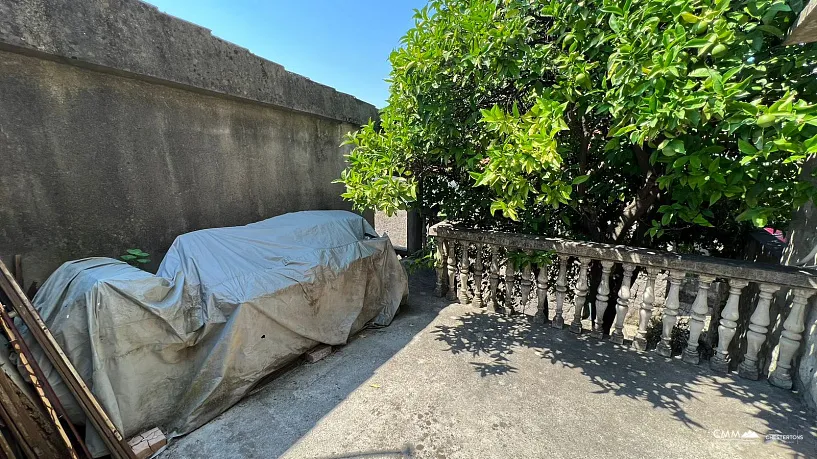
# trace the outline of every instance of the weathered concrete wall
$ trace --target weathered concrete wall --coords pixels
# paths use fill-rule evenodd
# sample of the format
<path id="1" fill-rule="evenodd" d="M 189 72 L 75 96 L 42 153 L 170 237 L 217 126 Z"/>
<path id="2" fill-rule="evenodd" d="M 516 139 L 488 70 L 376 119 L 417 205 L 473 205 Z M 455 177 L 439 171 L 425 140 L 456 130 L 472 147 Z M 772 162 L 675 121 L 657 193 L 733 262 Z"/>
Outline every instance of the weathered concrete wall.
<path id="1" fill-rule="evenodd" d="M 209 30 L 160 12 L 156 7 L 136 0 L 0 0 L 0 47 L 91 68 L 206 92 L 263 103 L 338 120 L 361 124 L 377 114 L 374 107 L 353 97 L 312 81 L 305 77 L 287 71 L 280 65 L 255 56 L 246 49 L 212 36 Z"/>
<path id="2" fill-rule="evenodd" d="M 785 43 L 790 45 L 800 43 L 808 43 L 817 41 L 817 0 L 810 0 L 805 5 L 799 14 L 797 20 L 790 30 L 786 39 Z"/>
<path id="3" fill-rule="evenodd" d="M 207 30 L 159 13 L 155 8 L 134 0 L 87 0 L 72 2 L 49 0 L 0 0 L 0 254 L 7 263 L 12 255 L 22 253 L 26 280 L 42 280 L 63 261 L 86 256 L 118 256 L 125 248 L 138 247 L 160 256 L 179 234 L 202 228 L 244 224 L 287 212 L 308 209 L 345 209 L 349 206 L 339 198 L 343 186 L 331 183 L 345 166 L 341 142 L 344 134 L 377 114 L 375 107 L 286 71 L 282 67 L 209 35 Z"/>
<path id="4" fill-rule="evenodd" d="M 793 378 L 796 388 L 811 408 L 817 409 L 817 298 L 812 297 L 807 306 L 806 312 L 805 329 L 803 333 L 803 339 L 799 354 L 800 358 Z M 817 244 L 817 208 L 812 201 L 796 212 L 792 220 L 788 243 L 781 262 L 787 265 L 795 264 L 805 258 Z M 809 177 L 817 165 L 817 157 L 812 156 L 806 164 L 803 171 L 804 177 Z M 812 266 L 817 265 L 817 260 L 811 258 L 806 264 Z M 780 328 L 781 319 L 775 327 Z"/>

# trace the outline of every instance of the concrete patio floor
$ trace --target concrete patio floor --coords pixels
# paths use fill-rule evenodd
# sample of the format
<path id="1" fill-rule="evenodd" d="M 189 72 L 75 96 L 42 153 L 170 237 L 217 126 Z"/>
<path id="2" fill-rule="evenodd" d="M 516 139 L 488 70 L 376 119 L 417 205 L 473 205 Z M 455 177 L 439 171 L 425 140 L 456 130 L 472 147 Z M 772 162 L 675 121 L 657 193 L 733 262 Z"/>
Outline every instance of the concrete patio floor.
<path id="1" fill-rule="evenodd" d="M 733 377 L 712 376 L 705 365 L 697 367 L 582 336 L 530 324 L 524 317 L 513 320 L 433 297 L 433 277 L 426 274 L 412 277 L 410 301 L 389 328 L 364 331 L 350 343 L 319 363 L 302 365 L 277 378 L 202 428 L 172 442 L 161 458 L 351 458 L 355 457 L 504 458 L 714 458 L 817 457 L 815 415 L 806 411 L 793 393 L 770 386 L 765 380 L 756 382 Z M 800 435 L 803 439 L 786 442 L 767 441 L 766 434 Z M 760 438 L 735 439 L 750 430 Z"/>

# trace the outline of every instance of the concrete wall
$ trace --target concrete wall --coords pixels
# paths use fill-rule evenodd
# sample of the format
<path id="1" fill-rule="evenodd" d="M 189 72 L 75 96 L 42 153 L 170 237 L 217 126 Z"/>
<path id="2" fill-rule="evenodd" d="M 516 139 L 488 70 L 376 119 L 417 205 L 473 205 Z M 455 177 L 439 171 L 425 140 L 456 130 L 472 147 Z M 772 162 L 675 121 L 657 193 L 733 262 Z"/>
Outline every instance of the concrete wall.
<path id="1" fill-rule="evenodd" d="M 795 387 L 809 406 L 813 409 L 817 409 L 817 298 L 812 297 L 806 309 L 805 328 L 796 372 L 793 376 Z M 788 244 L 780 263 L 788 265 L 798 263 L 811 253 L 812 249 L 817 245 L 817 207 L 811 201 L 795 213 L 788 236 Z M 806 163 L 803 169 L 803 177 L 810 177 L 812 172 L 817 166 L 817 157 L 812 156 Z M 810 259 L 805 263 L 810 266 L 817 266 L 817 259 Z M 777 320 L 776 328 L 780 328 L 781 320 Z"/>
<path id="2" fill-rule="evenodd" d="M 817 41 L 817 0 L 809 0 L 800 12 L 796 21 L 791 28 L 786 39 L 785 44 L 791 45 L 801 43 L 809 43 Z"/>
<path id="3" fill-rule="evenodd" d="M 26 281 L 43 281 L 62 261 L 88 256 L 118 256 L 125 248 L 138 247 L 161 256 L 177 235 L 201 228 L 240 225 L 299 209 L 349 209 L 339 196 L 343 186 L 331 183 L 345 166 L 342 136 L 378 114 L 373 106 L 289 72 L 238 47 L 211 36 L 207 30 L 163 14 L 150 6 L 134 0 L 0 0 L 0 255 L 7 264 L 14 254 L 22 254 Z"/>

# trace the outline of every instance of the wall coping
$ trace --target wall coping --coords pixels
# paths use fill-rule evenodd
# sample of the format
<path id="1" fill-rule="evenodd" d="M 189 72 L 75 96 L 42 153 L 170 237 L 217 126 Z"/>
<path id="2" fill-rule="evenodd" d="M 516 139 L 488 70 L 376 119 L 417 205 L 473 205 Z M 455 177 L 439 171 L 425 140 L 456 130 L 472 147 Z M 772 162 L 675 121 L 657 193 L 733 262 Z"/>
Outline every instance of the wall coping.
<path id="1" fill-rule="evenodd" d="M 248 50 L 212 35 L 210 30 L 161 12 L 158 8 L 138 0 L 0 0 L 0 50 L 32 55 L 74 65 L 176 87 L 259 103 L 349 123 L 360 125 L 378 117 L 376 107 L 352 96 L 288 71 L 282 66 L 253 54 Z"/>

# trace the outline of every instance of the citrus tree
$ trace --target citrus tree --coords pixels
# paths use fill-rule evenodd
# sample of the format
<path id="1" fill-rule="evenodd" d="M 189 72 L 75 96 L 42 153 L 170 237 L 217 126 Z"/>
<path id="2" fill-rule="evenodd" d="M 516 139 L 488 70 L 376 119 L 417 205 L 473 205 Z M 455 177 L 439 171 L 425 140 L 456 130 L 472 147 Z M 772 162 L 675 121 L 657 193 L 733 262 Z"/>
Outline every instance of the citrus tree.
<path id="1" fill-rule="evenodd" d="M 376 208 L 388 212 L 415 207 L 431 218 L 449 218 L 469 224 L 583 239 L 654 246 L 696 244 L 712 249 L 737 246 L 737 238 L 753 227 L 784 227 L 793 210 L 814 197 L 815 189 L 801 172 L 806 157 L 817 152 L 817 46 L 783 44 L 786 32 L 803 6 L 801 0 L 648 0 L 566 1 L 502 0 L 433 0 L 415 15 L 415 24 L 391 56 L 390 96 L 378 122 L 371 122 L 347 138 L 354 146 L 340 180 L 347 187 L 344 196 L 360 208 Z"/>

